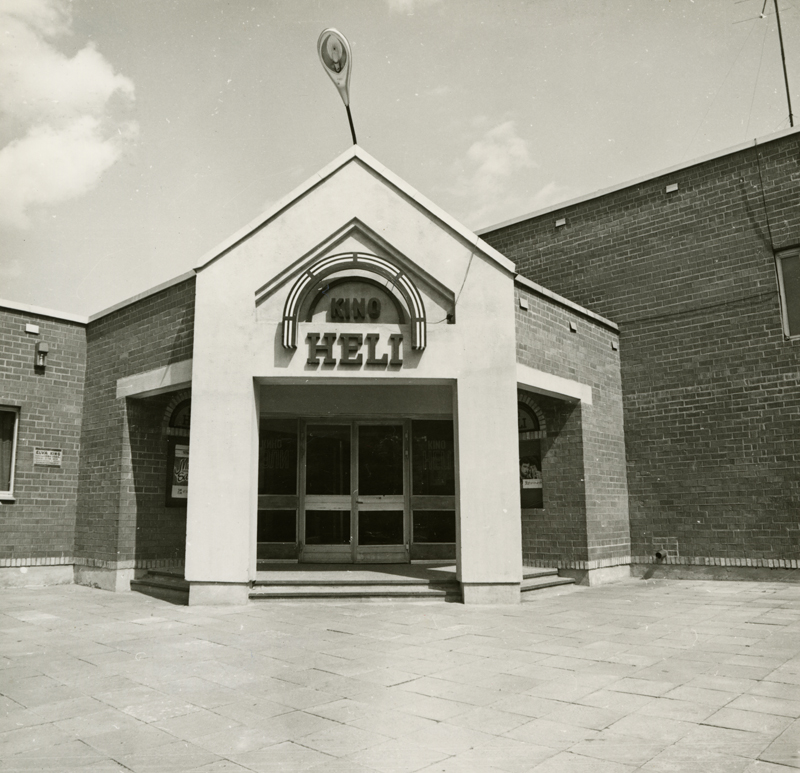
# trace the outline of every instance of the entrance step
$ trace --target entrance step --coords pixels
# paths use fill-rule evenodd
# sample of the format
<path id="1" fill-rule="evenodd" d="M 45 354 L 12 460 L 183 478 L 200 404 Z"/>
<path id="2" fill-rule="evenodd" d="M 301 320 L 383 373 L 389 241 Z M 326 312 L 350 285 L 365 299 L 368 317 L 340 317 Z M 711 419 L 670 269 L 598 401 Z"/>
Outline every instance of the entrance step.
<path id="1" fill-rule="evenodd" d="M 183 568 L 172 570 L 151 570 L 143 577 L 132 580 L 130 584 L 131 590 L 156 598 L 176 604 L 188 605 L 189 591 L 189 583 L 184 579 Z"/>
<path id="2" fill-rule="evenodd" d="M 575 581 L 573 578 L 565 577 L 558 577 L 558 569 L 542 568 L 523 567 L 523 577 L 520 589 L 521 593 L 528 593 L 535 591 L 562 586 L 574 585 Z"/>
<path id="3" fill-rule="evenodd" d="M 358 600 L 385 599 L 461 601 L 460 585 L 455 578 L 455 567 L 450 564 L 418 565 L 406 564 L 381 564 L 337 565 L 314 564 L 268 565 L 260 564 L 256 580 L 249 596 L 253 600 L 294 599 L 337 599 Z"/>
<path id="4" fill-rule="evenodd" d="M 365 600 L 376 599 L 462 601 L 461 587 L 455 578 L 455 568 L 451 565 L 362 565 L 357 568 L 346 569 L 341 565 L 265 565 L 259 562 L 259 571 L 249 595 L 252 600 L 330 599 Z M 184 578 L 182 568 L 149 571 L 145 576 L 131 581 L 131 590 L 176 604 L 188 604 L 189 584 Z M 523 567 L 521 590 L 528 600 L 533 597 L 531 592 L 575 584 L 573 578 L 559 577 L 556 569 Z"/>

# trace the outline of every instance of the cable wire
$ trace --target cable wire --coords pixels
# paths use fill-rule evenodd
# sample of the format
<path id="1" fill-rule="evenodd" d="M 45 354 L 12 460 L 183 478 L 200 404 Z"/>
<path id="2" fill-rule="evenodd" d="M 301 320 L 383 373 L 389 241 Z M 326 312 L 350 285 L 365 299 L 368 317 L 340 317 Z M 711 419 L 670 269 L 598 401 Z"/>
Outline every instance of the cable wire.
<path id="1" fill-rule="evenodd" d="M 759 78 L 763 60 L 766 38 L 768 29 L 768 25 L 765 24 L 764 29 L 764 33 L 762 37 L 762 42 L 759 63 L 756 78 L 754 84 L 748 116 L 744 138 L 746 140 L 748 135 L 749 127 Z"/>
<path id="2" fill-rule="evenodd" d="M 731 65 L 722 82 L 718 88 L 701 121 L 698 125 L 681 159 L 682 162 L 688 153 L 696 137 L 703 125 L 720 92 L 738 61 L 747 43 L 755 28 L 755 25 L 752 25 L 750 30 L 736 57 Z"/>

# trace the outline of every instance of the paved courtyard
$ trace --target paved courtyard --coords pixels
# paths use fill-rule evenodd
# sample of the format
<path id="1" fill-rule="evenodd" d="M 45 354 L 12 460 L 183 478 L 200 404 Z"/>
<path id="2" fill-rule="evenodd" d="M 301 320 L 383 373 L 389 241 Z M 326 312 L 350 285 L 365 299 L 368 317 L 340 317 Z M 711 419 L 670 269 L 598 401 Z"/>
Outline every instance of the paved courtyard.
<path id="1" fill-rule="evenodd" d="M 118 594 L 72 586 L 0 591 L 0 771 L 196 771 L 226 773 L 251 771 L 380 772 L 625 773 L 629 771 L 712 773 L 787 773 L 800 765 L 800 584 L 632 580 L 610 586 L 543 593 L 514 608 L 484 608 L 434 602 L 349 603 L 269 602 L 238 608 L 185 608 L 136 594 Z"/>

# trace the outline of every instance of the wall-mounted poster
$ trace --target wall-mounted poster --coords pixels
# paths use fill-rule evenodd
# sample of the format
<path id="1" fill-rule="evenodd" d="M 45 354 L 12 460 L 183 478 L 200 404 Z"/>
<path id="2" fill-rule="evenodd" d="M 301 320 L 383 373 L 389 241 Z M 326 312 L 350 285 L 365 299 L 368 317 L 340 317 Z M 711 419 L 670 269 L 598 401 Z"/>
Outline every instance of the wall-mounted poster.
<path id="1" fill-rule="evenodd" d="M 188 495 L 189 449 L 189 444 L 183 439 L 172 439 L 169 445 L 167 476 L 167 505 L 174 506 L 185 506 Z"/>
<path id="2" fill-rule="evenodd" d="M 543 502 L 540 428 L 538 419 L 530 406 L 521 402 L 518 405 L 520 498 L 522 509 L 535 509 L 543 507 Z"/>

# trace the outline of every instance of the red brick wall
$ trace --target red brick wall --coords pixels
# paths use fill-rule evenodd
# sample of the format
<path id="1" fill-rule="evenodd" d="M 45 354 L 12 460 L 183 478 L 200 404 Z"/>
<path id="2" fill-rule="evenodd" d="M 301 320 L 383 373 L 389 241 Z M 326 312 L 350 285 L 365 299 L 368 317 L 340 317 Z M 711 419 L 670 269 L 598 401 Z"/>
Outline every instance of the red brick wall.
<path id="1" fill-rule="evenodd" d="M 785 137 L 485 234 L 484 239 L 510 257 L 523 275 L 615 321 L 619 325 L 633 553 L 648 561 L 657 549 L 669 549 L 670 560 L 698 563 L 713 559 L 734 564 L 774 560 L 785 567 L 800 558 L 800 394 L 797 383 L 800 342 L 783 340 L 773 252 L 764 209 L 765 200 L 775 249 L 800 244 L 800 134 Z M 665 193 L 665 186 L 677 182 L 678 192 Z M 555 219 L 564 217 L 568 225 L 555 229 Z"/>
<path id="2" fill-rule="evenodd" d="M 523 559 L 528 565 L 561 563 L 576 568 L 597 568 L 629 562 L 630 549 L 621 388 L 618 351 L 612 347 L 618 343 L 618 335 L 612 328 L 518 285 L 517 290 L 517 361 L 525 365 L 592 387 L 592 404 L 571 402 L 531 394 L 545 415 L 547 438 L 542 441 L 543 510 L 523 510 Z M 519 307 L 519 298 L 527 300 L 528 310 Z"/>
<path id="3" fill-rule="evenodd" d="M 183 553 L 185 534 L 185 510 L 164 506 L 164 472 L 159 476 L 156 468 L 162 462 L 166 466 L 166 438 L 162 437 L 160 423 L 168 397 L 143 401 L 116 399 L 116 382 L 120 378 L 192 358 L 195 280 L 191 278 L 91 322 L 87 329 L 87 367 L 75 555 L 85 563 L 102 565 L 122 561 L 142 561 L 157 558 L 168 559 Z"/>
<path id="4" fill-rule="evenodd" d="M 20 407 L 14 493 L 16 501 L 0 503 L 0 565 L 9 565 L 12 559 L 32 559 L 24 563 L 71 563 L 75 525 L 86 348 L 84 325 L 55 319 L 40 315 L 0 308 L 0 370 L 3 376 L 0 382 L 0 405 Z M 62 467 L 34 466 L 34 447 L 62 449 Z M 44 371 L 34 369 L 34 354 L 37 341 L 49 344 L 49 350 Z M 39 335 L 25 333 L 26 322 L 40 327 Z"/>

